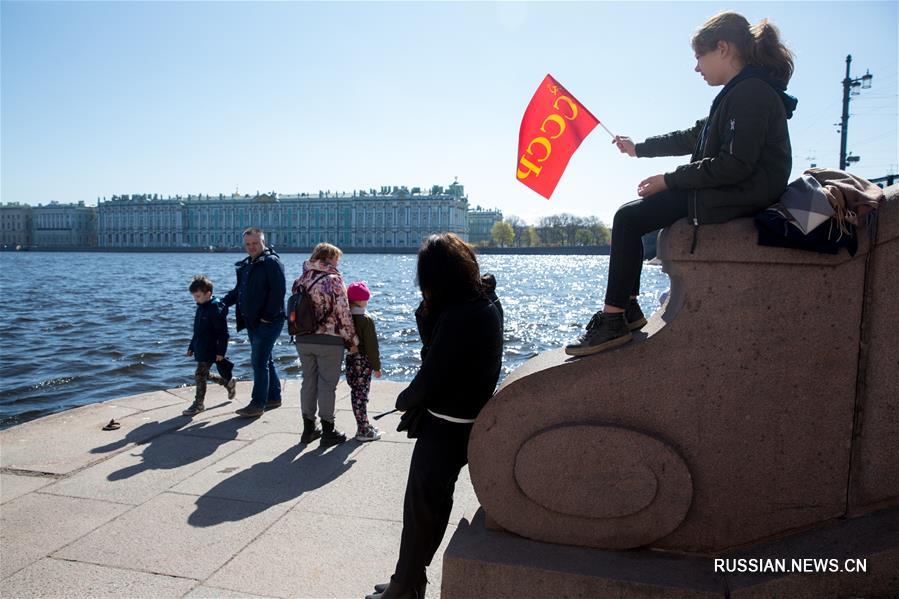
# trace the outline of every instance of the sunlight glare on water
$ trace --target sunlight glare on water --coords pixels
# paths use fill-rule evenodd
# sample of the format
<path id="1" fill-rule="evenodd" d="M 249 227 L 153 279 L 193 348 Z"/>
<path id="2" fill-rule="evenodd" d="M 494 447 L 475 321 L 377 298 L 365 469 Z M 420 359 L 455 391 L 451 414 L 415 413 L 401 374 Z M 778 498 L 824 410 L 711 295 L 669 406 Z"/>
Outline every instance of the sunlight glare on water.
<path id="1" fill-rule="evenodd" d="M 0 428 L 65 409 L 138 393 L 193 384 L 194 361 L 184 355 L 191 337 L 195 306 L 187 288 L 193 274 L 204 273 L 214 281 L 216 295 L 223 296 L 235 283 L 234 263 L 244 257 L 240 254 L 186 254 L 5 252 L 0 255 L 0 318 L 5 325 L 0 352 Z M 602 307 L 608 263 L 608 256 L 480 255 L 481 271 L 495 274 L 505 313 L 505 350 L 502 377 L 539 352 L 557 348 L 578 337 L 591 315 Z M 385 380 L 410 381 L 419 366 L 420 343 L 413 314 L 420 298 L 415 282 L 415 255 L 345 254 L 339 265 L 347 283 L 365 279 L 373 293 L 368 309 L 377 326 Z M 658 266 L 644 266 L 640 302 L 647 315 L 658 308 L 660 295 L 669 287 L 668 279 Z M 241 380 L 251 379 L 250 352 L 245 333 L 235 333 L 232 308 L 228 357 L 236 363 L 235 374 Z M 285 377 L 299 377 L 297 354 L 285 331 L 274 349 L 276 363 Z M 283 254 L 288 286 L 298 274 L 306 255 Z"/>

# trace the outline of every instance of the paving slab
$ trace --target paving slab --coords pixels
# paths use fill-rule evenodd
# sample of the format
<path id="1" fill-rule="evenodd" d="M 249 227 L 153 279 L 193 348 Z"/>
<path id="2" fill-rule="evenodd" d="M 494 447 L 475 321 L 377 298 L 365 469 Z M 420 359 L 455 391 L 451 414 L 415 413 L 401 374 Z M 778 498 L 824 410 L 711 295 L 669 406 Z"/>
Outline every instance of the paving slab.
<path id="1" fill-rule="evenodd" d="M 0 473 L 0 503 L 5 503 L 26 494 L 51 484 L 56 480 L 56 478 L 35 476 L 23 476 L 6 473 Z"/>
<path id="2" fill-rule="evenodd" d="M 172 490 L 179 493 L 202 496 L 201 502 L 208 498 L 233 499 L 256 504 L 255 510 L 261 511 L 278 504 L 293 505 L 307 493 L 341 478 L 357 464 L 354 455 L 360 448 L 358 443 L 350 442 L 325 450 L 320 449 L 318 442 L 308 445 L 299 444 L 297 434 L 273 433 L 242 447 L 237 451 L 177 485 Z"/>
<path id="3" fill-rule="evenodd" d="M 78 539 L 131 508 L 129 506 L 88 499 L 72 498 L 30 493 L 4 504 L 0 513 L 0 579 L 6 577 Z"/>
<path id="4" fill-rule="evenodd" d="M 207 385 L 207 390 L 205 402 L 210 405 L 217 404 L 228 401 L 226 389 L 222 386 L 209 381 Z M 236 396 L 233 401 L 241 405 L 248 403 L 250 399 L 252 388 L 252 380 L 247 381 L 238 381 L 236 385 Z M 184 402 L 192 402 L 195 397 L 196 386 L 191 385 L 171 389 L 165 392 L 181 399 Z M 193 380 L 189 369 L 187 373 L 189 380 Z"/>
<path id="5" fill-rule="evenodd" d="M 115 456 L 45 488 L 41 492 L 60 495 L 91 498 L 138 505 L 145 502 L 245 445 L 241 442 L 171 434 L 165 434 Z"/>
<path id="6" fill-rule="evenodd" d="M 398 550 L 401 527 L 400 523 L 341 516 L 326 516 L 295 510 L 289 513 L 207 581 L 209 585 L 248 592 L 281 597 L 324 598 L 362 598 L 376 583 L 384 582 L 393 569 Z"/>
<path id="7" fill-rule="evenodd" d="M 164 493 L 103 526 L 58 552 L 52 557 L 204 580 L 230 559 L 285 512 L 286 507 L 272 506 L 260 512 L 257 504 L 208 497 L 201 501 L 196 497 L 171 493 Z"/>
<path id="8" fill-rule="evenodd" d="M 180 405 L 184 403 L 184 399 L 175 394 L 170 391 L 155 391 L 102 402 L 106 405 L 120 406 L 141 411 L 147 411 L 173 405 Z"/>
<path id="9" fill-rule="evenodd" d="M 329 484 L 310 491 L 296 509 L 324 514 L 390 520 L 402 522 L 403 505 L 407 475 L 413 446 L 407 443 L 393 443 L 378 441 L 365 444 L 364 450 L 356 454 L 357 466 Z M 454 495 L 454 508 L 449 521 L 456 522 L 466 514 L 472 516 L 479 506 L 470 481 L 467 468 L 462 469 Z"/>
<path id="10" fill-rule="evenodd" d="M 272 597 L 268 597 L 261 595 L 251 594 L 242 592 L 202 585 L 197 587 L 185 596 L 185 599 L 275 599 Z"/>
<path id="11" fill-rule="evenodd" d="M 244 441 L 254 441 L 273 433 L 293 434 L 298 440 L 300 427 L 298 411 L 287 406 L 265 412 L 260 418 L 243 418 L 234 414 L 234 410 L 243 405 L 235 403 L 225 411 L 214 415 L 206 415 L 202 418 L 195 418 L 192 422 L 178 430 L 179 434 L 228 440 L 233 439 Z"/>
<path id="12" fill-rule="evenodd" d="M 0 467 L 31 471 L 64 474 L 106 457 L 92 451 L 109 443 L 111 439 L 110 432 L 100 430 L 111 419 L 122 420 L 127 416 L 139 413 L 136 409 L 112 404 L 96 404 L 78 408 L 15 426 L 0 432 Z M 49 442 L 53 442 L 53 451 L 36 451 L 36 448 L 45 448 Z M 151 431 L 146 430 L 140 441 L 154 435 Z"/>
<path id="13" fill-rule="evenodd" d="M 165 597 L 181 597 L 197 584 L 195 580 L 113 568 L 103 566 L 46 558 L 27 567 L 0 583 L 0 594 L 4 597 L 29 598 L 34 597 L 61 597 L 129 599 L 157 599 Z"/>

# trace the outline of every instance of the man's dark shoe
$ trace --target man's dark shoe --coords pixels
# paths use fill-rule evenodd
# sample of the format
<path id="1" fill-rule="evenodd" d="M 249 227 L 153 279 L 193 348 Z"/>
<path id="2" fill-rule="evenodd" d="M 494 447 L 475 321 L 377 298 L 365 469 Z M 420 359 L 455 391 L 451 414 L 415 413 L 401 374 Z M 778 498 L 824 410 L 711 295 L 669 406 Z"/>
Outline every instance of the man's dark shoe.
<path id="1" fill-rule="evenodd" d="M 597 312 L 587 326 L 587 331 L 577 343 L 570 344 L 565 347 L 565 353 L 574 356 L 585 356 L 617 347 L 631 340 L 632 336 L 627 324 L 624 313 L 612 314 Z"/>
<path id="2" fill-rule="evenodd" d="M 322 429 L 317 427 L 315 421 L 311 419 L 303 418 L 304 429 L 300 441 L 303 444 L 307 444 L 321 437 L 322 435 Z"/>
<path id="3" fill-rule="evenodd" d="M 640 329 L 647 324 L 647 320 L 636 299 L 631 299 L 625 311 L 625 318 L 628 325 L 628 329 L 632 331 Z"/>
<path id="4" fill-rule="evenodd" d="M 251 418 L 259 417 L 264 413 L 264 409 L 256 406 L 251 403 L 244 407 L 245 408 L 237 409 L 235 413 L 242 417 Z"/>
<path id="5" fill-rule="evenodd" d="M 281 407 L 282 403 L 283 402 L 279 400 L 277 401 L 270 401 L 265 404 L 264 410 L 267 411 Z"/>
<path id="6" fill-rule="evenodd" d="M 334 423 L 322 420 L 322 432 L 320 446 L 324 448 L 335 446 L 344 443 L 346 440 L 346 436 L 340 431 L 335 429 Z"/>

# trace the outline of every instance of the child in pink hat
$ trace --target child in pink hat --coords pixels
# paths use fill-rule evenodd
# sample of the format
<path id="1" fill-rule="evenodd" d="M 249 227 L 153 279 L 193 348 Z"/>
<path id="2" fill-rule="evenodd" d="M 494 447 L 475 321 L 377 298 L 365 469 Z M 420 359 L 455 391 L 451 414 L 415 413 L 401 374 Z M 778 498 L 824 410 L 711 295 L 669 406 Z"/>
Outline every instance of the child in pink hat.
<path id="1" fill-rule="evenodd" d="M 377 378 L 381 378 L 381 367 L 378 341 L 373 319 L 366 312 L 366 307 L 371 296 L 370 292 L 365 281 L 358 281 L 350 284 L 346 290 L 355 329 L 359 340 L 358 352 L 346 355 L 346 377 L 351 390 L 351 403 L 357 423 L 356 440 L 363 442 L 374 441 L 380 438 L 381 432 L 368 421 L 367 406 L 372 374 Z"/>

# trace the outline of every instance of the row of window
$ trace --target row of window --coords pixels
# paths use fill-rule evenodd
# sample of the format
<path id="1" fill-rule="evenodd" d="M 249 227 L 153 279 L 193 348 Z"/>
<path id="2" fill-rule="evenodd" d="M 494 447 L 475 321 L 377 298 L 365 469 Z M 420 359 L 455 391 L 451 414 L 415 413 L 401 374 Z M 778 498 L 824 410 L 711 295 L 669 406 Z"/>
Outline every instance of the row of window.
<path id="1" fill-rule="evenodd" d="M 334 235 L 320 232 L 289 233 L 272 232 L 268 239 L 272 246 L 305 247 L 324 241 L 355 247 L 416 247 L 428 233 L 420 231 L 416 232 L 406 232 L 384 232 L 365 234 L 352 234 L 345 232 Z M 168 233 L 108 233 L 100 237 L 105 247 L 170 247 L 174 245 L 186 245 L 192 247 L 214 246 L 219 247 L 239 247 L 234 235 L 224 234 L 211 234 L 189 233 L 182 236 Z"/>
<path id="2" fill-rule="evenodd" d="M 244 223 L 251 222 L 263 227 L 283 226 L 290 227 L 296 226 L 307 227 L 338 226 L 338 209 L 283 209 L 279 211 L 252 209 L 247 213 L 243 208 L 214 210 L 192 210 L 187 213 L 187 229 L 231 227 L 242 228 Z M 412 226 L 426 224 L 430 226 L 450 226 L 464 223 L 464 209 L 445 207 L 413 210 L 408 207 L 403 209 L 385 210 L 364 210 L 352 211 L 348 208 L 343 210 L 341 227 L 391 226 Z M 102 214 L 100 218 L 101 228 L 124 228 L 177 226 L 177 220 L 172 212 L 160 214 L 145 211 L 137 212 L 118 212 L 110 214 Z"/>

